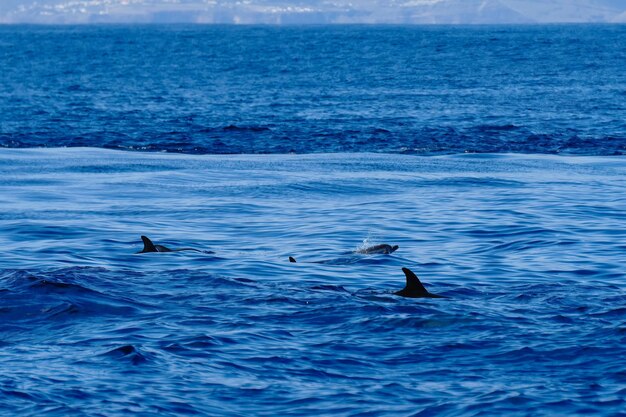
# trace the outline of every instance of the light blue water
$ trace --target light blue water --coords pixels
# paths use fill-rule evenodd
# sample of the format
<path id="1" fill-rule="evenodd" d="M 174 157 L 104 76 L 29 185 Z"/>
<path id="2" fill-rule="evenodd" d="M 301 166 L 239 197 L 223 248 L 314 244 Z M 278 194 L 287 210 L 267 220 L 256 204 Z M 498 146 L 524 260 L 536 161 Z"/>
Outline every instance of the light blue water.
<path id="1" fill-rule="evenodd" d="M 432 157 L 360 153 L 356 154 L 197 156 L 74 148 L 0 151 L 0 413 L 30 415 L 280 415 L 622 415 L 626 405 L 626 292 L 623 287 L 626 246 L 626 161 L 619 157 L 573 157 L 529 155 L 464 155 Z M 446 295 L 449 299 L 405 299 L 391 294 L 404 285 L 401 267 L 413 268 L 431 292 Z M 143 233 L 162 245 L 213 250 L 215 255 L 194 252 L 137 254 Z M 391 255 L 347 255 L 365 242 L 399 244 L 400 249 Z"/>

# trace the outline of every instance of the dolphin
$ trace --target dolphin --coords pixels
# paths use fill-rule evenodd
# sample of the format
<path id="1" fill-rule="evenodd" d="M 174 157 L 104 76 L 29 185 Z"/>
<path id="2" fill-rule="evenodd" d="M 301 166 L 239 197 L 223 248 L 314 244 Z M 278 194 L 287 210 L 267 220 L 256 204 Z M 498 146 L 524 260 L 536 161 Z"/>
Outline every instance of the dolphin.
<path id="1" fill-rule="evenodd" d="M 161 245 L 156 245 L 147 237 L 142 235 L 141 238 L 144 244 L 144 249 L 136 253 L 160 252 L 167 252 L 190 251 L 194 251 L 201 252 L 200 250 L 192 248 L 171 249 Z"/>
<path id="2" fill-rule="evenodd" d="M 406 277 L 406 286 L 401 290 L 394 293 L 396 295 L 409 298 L 449 298 L 447 297 L 430 293 L 423 285 L 418 278 L 410 269 L 406 268 L 401 268 Z"/>
<path id="3" fill-rule="evenodd" d="M 397 245 L 392 246 L 387 244 L 381 244 L 357 250 L 353 253 L 364 254 L 390 254 L 397 250 L 400 247 Z"/>
<path id="4" fill-rule="evenodd" d="M 397 250 L 400 247 L 397 245 L 392 246 L 387 244 L 381 244 L 372 246 L 354 251 L 342 253 L 342 255 L 367 254 L 367 255 L 374 254 L 390 254 Z M 308 263 L 340 264 L 351 263 L 358 261 L 358 257 L 352 256 L 348 258 L 341 258 L 328 260 L 318 261 L 311 261 Z M 290 256 L 289 258 L 289 262 L 296 263 L 296 259 Z"/>

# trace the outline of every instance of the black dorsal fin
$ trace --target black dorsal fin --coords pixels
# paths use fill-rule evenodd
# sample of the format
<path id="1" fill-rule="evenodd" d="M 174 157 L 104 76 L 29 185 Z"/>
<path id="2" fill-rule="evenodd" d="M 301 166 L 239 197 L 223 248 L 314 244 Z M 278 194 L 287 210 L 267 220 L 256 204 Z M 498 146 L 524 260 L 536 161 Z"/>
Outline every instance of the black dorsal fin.
<path id="1" fill-rule="evenodd" d="M 152 242 L 148 237 L 142 235 L 141 238 L 144 244 L 144 248 L 143 248 L 142 252 L 156 252 L 158 251 L 154 244 Z"/>
<path id="2" fill-rule="evenodd" d="M 406 277 L 406 286 L 404 290 L 409 292 L 417 296 L 425 296 L 429 294 L 429 293 L 420 281 L 418 277 L 410 269 L 406 268 L 402 268 L 403 271 Z"/>
<path id="3" fill-rule="evenodd" d="M 296 263 L 296 262 L 295 258 L 294 258 L 290 256 L 289 259 L 290 262 L 292 263 Z"/>

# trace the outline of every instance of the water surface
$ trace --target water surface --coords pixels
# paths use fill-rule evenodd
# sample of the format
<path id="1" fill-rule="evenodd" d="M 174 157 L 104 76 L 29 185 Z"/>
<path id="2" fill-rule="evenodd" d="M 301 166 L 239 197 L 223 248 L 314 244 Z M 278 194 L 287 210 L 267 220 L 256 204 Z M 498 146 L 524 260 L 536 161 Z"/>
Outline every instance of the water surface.
<path id="1" fill-rule="evenodd" d="M 482 26 L 321 26 L 297 27 L 245 26 L 8 26 L 0 27 L 0 146 L 13 147 L 91 146 L 118 149 L 165 151 L 200 154 L 251 153 L 383 152 L 388 153 L 447 154 L 467 152 L 502 152 L 602 155 L 626 153 L 626 25 Z"/>
<path id="2" fill-rule="evenodd" d="M 620 415 L 626 406 L 624 253 L 626 209 L 626 164 L 621 157 L 573 157 L 530 155 L 464 155 L 429 157 L 405 155 L 359 154 L 196 156 L 75 148 L 0 151 L 0 296 L 0 413 L 8 415 L 240 415 L 520 415 Z M 391 294 L 403 286 L 402 266 L 412 268 L 431 291 L 449 299 L 404 299 Z M 139 254 L 141 233 L 171 247 L 195 247 L 215 254 L 189 252 Z M 365 242 L 398 244 L 401 248 L 391 255 L 352 255 Z"/>

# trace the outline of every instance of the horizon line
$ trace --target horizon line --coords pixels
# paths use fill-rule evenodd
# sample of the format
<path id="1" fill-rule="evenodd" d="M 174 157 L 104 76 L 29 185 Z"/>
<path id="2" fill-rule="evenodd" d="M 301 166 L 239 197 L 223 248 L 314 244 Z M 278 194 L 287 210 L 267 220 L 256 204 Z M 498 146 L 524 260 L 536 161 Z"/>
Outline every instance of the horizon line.
<path id="1" fill-rule="evenodd" d="M 449 23 L 442 22 L 440 23 L 418 22 L 414 23 L 372 22 L 361 22 L 347 23 L 343 22 L 305 23 L 273 23 L 266 22 L 246 23 L 224 22 L 194 22 L 190 21 L 170 22 L 147 22 L 143 21 L 127 22 L 122 21 L 117 22 L 8 22 L 0 22 L 0 26 L 175 26 L 179 25 L 198 26 L 282 26 L 290 27 L 309 26 L 547 26 L 551 25 L 572 26 L 613 26 L 626 25 L 626 22 L 586 21 L 563 21 L 541 22 L 504 22 L 500 23 L 496 22 L 485 23 L 481 22 Z"/>

